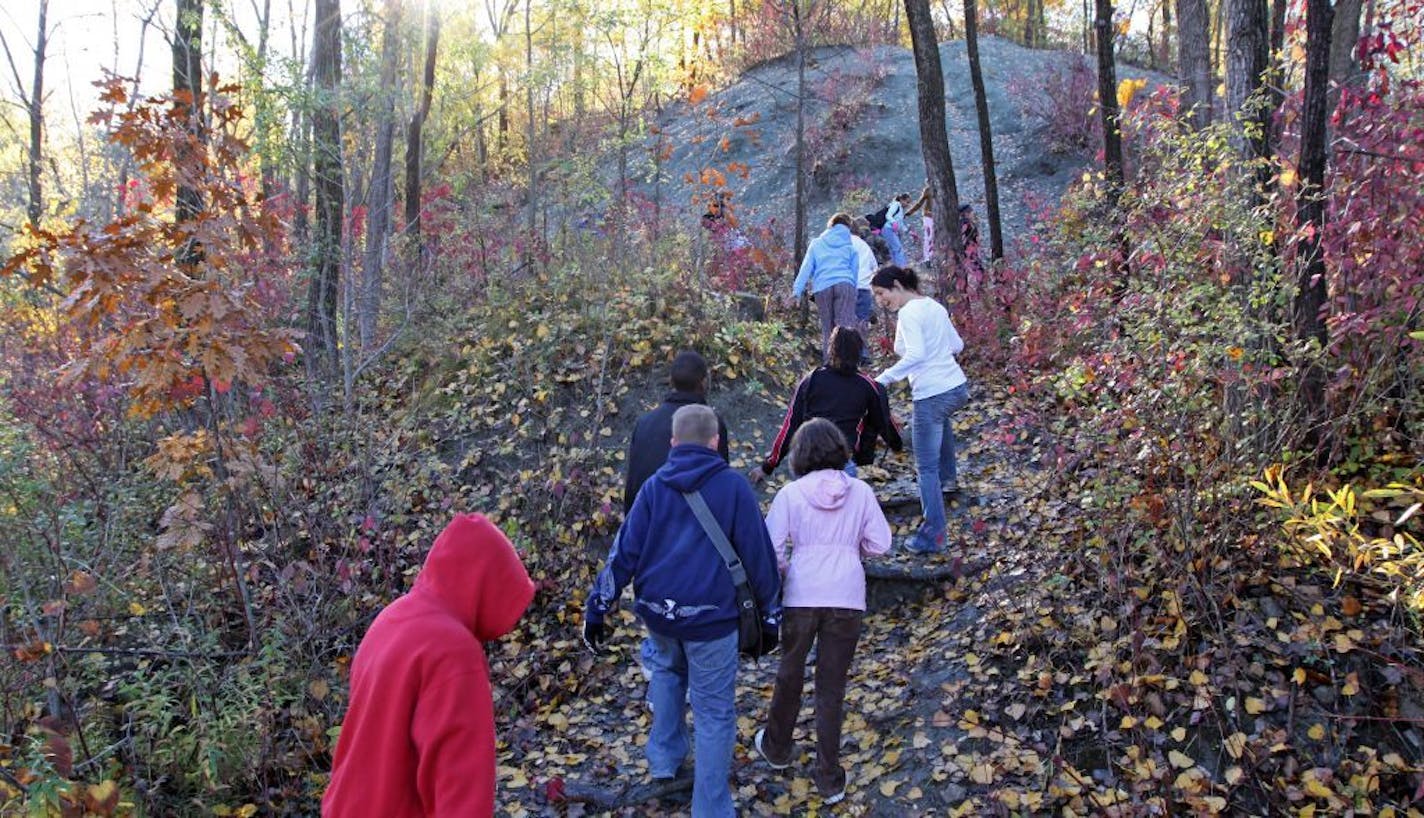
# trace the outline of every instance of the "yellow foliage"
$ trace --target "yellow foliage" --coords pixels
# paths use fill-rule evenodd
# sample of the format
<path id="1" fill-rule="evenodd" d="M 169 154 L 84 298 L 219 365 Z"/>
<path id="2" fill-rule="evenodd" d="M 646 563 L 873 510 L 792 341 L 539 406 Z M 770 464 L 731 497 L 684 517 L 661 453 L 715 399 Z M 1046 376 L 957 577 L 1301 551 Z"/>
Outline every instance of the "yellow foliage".
<path id="1" fill-rule="evenodd" d="M 1146 79 L 1125 79 L 1119 82 L 1117 89 L 1117 101 L 1120 109 L 1125 109 L 1129 104 L 1137 92 L 1146 86 Z"/>
<path id="2" fill-rule="evenodd" d="M 1424 487 L 1398 483 L 1357 493 L 1350 485 L 1318 494 L 1310 483 L 1295 493 L 1283 477 L 1283 469 L 1278 465 L 1266 469 L 1262 480 L 1250 483 L 1262 495 L 1257 502 L 1281 511 L 1287 549 L 1303 561 L 1317 561 L 1334 570 L 1336 586 L 1346 573 L 1385 582 L 1391 596 L 1417 612 L 1424 610 L 1424 551 L 1416 534 L 1405 528 L 1424 503 Z M 1347 615 L 1359 614 L 1359 599 L 1351 598 Z M 1362 524 L 1367 520 L 1388 524 L 1378 528 Z"/>

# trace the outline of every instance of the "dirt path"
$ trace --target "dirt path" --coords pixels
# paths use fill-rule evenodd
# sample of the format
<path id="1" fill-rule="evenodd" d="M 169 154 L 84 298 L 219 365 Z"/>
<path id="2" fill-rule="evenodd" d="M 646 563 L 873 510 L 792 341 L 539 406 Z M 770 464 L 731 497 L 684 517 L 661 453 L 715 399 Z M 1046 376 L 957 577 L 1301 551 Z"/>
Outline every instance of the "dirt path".
<path id="1" fill-rule="evenodd" d="M 1043 477 L 1005 445 L 994 386 L 981 386 L 959 422 L 964 493 L 950 503 L 950 540 L 979 572 L 957 581 L 925 585 L 919 595 L 900 589 L 869 614 L 848 689 L 842 763 L 849 772 L 848 798 L 833 814 L 888 816 L 940 813 L 962 801 L 974 766 L 957 750 L 966 733 L 947 704 L 972 677 L 974 626 L 1019 583 L 1044 579 L 1022 527 Z M 570 622 L 570 641 L 563 645 L 564 672 L 577 679 L 573 696 L 554 689 L 545 710 L 511 730 L 500 770 L 501 816 L 606 814 L 581 804 L 551 804 L 549 791 L 569 784 L 638 785 L 649 781 L 642 749 L 650 719 L 643 697 L 645 682 L 636 659 L 643 626 L 625 612 L 607 655 L 595 658 L 582 651 L 571 638 L 578 623 Z M 796 733 L 798 758 L 789 769 L 776 772 L 756 758 L 750 742 L 768 707 L 778 657 L 743 663 L 738 682 L 738 742 L 733 765 L 734 787 L 740 808 L 745 815 L 817 815 L 822 803 L 809 776 L 814 750 L 811 680 Z M 918 521 L 918 507 L 906 494 L 914 489 L 910 454 L 887 457 L 863 474 L 889 506 L 898 541 L 908 536 Z M 687 814 L 686 795 L 676 795 L 612 813 L 627 816 L 671 816 Z M 885 565 L 943 566 L 950 555 L 926 557 L 895 552 Z M 760 424 L 774 430 L 781 411 L 768 388 Z M 747 433 L 736 465 L 749 466 L 761 433 Z M 780 471 L 765 499 L 786 477 Z"/>

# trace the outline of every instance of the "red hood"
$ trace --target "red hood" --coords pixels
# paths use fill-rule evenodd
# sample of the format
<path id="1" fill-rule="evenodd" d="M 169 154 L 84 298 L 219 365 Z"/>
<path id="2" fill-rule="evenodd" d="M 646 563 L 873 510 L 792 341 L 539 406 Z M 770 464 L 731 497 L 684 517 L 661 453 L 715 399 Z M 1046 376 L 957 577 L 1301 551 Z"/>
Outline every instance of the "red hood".
<path id="1" fill-rule="evenodd" d="M 435 541 L 415 582 L 413 591 L 435 597 L 481 642 L 493 641 L 511 631 L 532 599 L 535 589 L 513 546 L 500 530 L 481 514 L 462 514 L 455 517 Z"/>

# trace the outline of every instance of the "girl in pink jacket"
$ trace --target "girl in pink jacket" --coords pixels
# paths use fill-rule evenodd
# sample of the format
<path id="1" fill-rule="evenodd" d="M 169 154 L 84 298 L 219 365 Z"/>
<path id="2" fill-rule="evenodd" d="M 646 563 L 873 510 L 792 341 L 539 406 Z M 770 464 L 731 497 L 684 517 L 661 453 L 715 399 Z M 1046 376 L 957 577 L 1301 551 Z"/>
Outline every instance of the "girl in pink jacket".
<path id="1" fill-rule="evenodd" d="M 789 465 L 800 478 L 780 489 L 765 519 L 784 579 L 781 639 L 783 649 L 766 726 L 755 734 L 755 748 L 774 769 L 785 769 L 793 759 L 792 730 L 799 714 L 807 654 L 818 643 L 815 677 L 815 708 L 817 749 L 814 779 L 826 805 L 838 803 L 845 798 L 847 777 L 838 760 L 846 680 L 859 636 L 866 603 L 862 556 L 887 553 L 891 543 L 891 530 L 869 485 L 843 472 L 851 453 L 842 432 L 831 421 L 818 417 L 801 426 L 792 439 Z"/>

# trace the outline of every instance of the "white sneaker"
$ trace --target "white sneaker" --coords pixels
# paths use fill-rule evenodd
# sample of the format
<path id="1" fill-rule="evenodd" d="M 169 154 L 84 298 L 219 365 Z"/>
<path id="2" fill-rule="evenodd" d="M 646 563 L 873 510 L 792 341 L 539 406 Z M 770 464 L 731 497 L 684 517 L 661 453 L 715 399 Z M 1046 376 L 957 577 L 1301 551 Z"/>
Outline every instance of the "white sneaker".
<path id="1" fill-rule="evenodd" d="M 757 751 L 770 767 L 776 770 L 781 770 L 789 767 L 791 762 L 777 763 L 772 760 L 763 748 L 763 741 L 765 729 L 763 728 L 758 730 L 754 737 L 754 746 Z M 845 797 L 842 793 L 841 798 Z"/>

